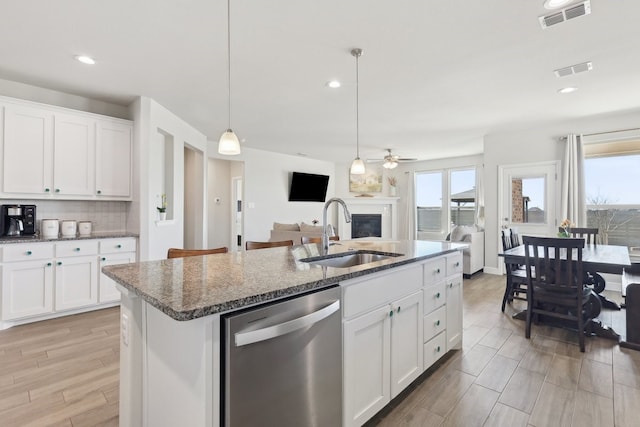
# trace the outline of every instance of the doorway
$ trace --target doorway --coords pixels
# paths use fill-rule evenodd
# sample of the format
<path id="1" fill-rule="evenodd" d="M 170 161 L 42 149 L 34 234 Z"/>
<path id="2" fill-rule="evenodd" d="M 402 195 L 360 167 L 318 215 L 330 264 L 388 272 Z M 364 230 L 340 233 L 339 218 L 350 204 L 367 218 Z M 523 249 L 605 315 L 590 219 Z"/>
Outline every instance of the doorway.
<path id="1" fill-rule="evenodd" d="M 205 210 L 204 203 L 205 198 L 204 189 L 204 156 L 203 152 L 185 144 L 184 149 L 184 203 L 183 226 L 183 248 L 204 248 L 206 245 L 206 236 L 204 232 L 204 215 Z"/>

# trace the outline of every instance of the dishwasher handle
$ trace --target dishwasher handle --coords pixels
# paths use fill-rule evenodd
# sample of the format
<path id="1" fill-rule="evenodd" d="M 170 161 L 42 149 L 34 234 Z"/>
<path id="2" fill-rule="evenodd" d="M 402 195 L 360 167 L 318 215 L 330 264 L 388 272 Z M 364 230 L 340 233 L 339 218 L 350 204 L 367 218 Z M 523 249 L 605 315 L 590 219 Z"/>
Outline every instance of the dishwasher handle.
<path id="1" fill-rule="evenodd" d="M 275 338 L 312 325 L 328 317 L 340 309 L 340 301 L 337 300 L 321 309 L 301 317 L 297 318 L 278 324 L 248 332 L 240 332 L 235 334 L 235 346 L 239 347 L 250 344 Z"/>

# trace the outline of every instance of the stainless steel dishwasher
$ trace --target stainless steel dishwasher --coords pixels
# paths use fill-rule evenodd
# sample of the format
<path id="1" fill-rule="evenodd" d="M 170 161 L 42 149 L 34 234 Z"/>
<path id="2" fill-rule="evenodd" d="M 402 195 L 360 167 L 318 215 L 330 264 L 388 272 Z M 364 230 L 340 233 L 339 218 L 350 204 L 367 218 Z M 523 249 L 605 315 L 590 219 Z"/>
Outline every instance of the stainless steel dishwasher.
<path id="1" fill-rule="evenodd" d="M 335 287 L 223 317 L 222 325 L 225 347 L 223 354 L 222 370 L 224 389 L 221 395 L 222 421 L 225 426 L 233 427 L 276 426 L 282 427 L 327 426 L 340 426 L 342 422 L 342 345 L 340 295 L 340 287 Z"/>

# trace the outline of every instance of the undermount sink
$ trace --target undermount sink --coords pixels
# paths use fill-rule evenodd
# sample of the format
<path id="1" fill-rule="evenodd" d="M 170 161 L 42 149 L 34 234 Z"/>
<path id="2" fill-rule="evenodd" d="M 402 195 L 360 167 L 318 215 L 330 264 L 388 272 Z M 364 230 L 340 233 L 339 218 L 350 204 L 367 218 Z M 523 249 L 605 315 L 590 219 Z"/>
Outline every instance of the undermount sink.
<path id="1" fill-rule="evenodd" d="M 342 254 L 322 256 L 303 259 L 300 261 L 315 265 L 337 268 L 347 268 L 389 259 L 395 257 L 402 256 L 402 254 L 392 253 L 381 253 L 373 251 L 358 250 L 360 251 L 350 252 Z"/>

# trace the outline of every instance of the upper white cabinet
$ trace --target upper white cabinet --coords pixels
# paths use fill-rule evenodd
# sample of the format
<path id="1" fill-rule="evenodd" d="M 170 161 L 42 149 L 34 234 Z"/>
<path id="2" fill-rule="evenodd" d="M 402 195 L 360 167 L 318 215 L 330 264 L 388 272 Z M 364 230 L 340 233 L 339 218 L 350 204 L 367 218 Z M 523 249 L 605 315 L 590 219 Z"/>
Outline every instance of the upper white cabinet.
<path id="1" fill-rule="evenodd" d="M 12 198 L 86 200 L 131 200 L 132 153 L 133 139 L 131 122 L 88 113 L 0 97 L 0 105 L 4 106 L 4 119 L 2 137 L 2 195 Z"/>

